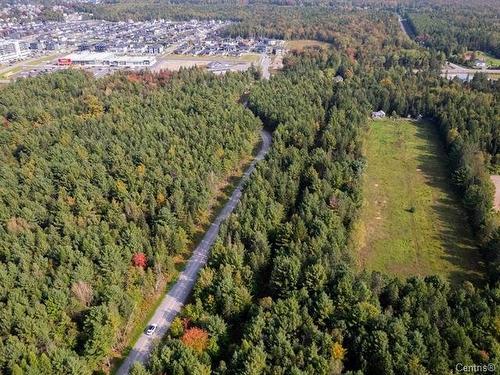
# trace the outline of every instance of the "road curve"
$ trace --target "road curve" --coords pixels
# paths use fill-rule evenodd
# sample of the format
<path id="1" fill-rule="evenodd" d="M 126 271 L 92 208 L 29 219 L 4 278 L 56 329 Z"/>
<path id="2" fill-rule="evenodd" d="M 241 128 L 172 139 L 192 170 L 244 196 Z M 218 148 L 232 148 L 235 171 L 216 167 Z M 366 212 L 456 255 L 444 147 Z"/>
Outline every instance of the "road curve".
<path id="1" fill-rule="evenodd" d="M 447 62 L 441 70 L 441 76 L 448 78 L 448 77 L 452 78 L 457 75 L 463 75 L 467 74 L 469 75 L 473 75 L 477 73 L 494 74 L 500 74 L 500 69 L 477 69 L 464 67 L 450 62 Z M 408 20 L 402 18 L 398 13 L 398 20 L 401 30 L 411 39 L 413 39 L 404 23 Z"/>
<path id="2" fill-rule="evenodd" d="M 152 317 L 148 324 L 157 324 L 158 328 L 152 336 L 142 334 L 133 347 L 130 352 L 117 371 L 116 375 L 124 375 L 128 374 L 132 366 L 136 362 L 144 363 L 148 358 L 154 345 L 154 342 L 159 340 L 165 335 L 173 320 L 187 300 L 195 283 L 199 270 L 206 264 L 210 250 L 216 239 L 221 224 L 232 212 L 240 201 L 245 182 L 254 170 L 257 162 L 263 159 L 269 150 L 271 145 L 271 134 L 264 129 L 261 133 L 262 141 L 261 147 L 257 155 L 248 168 L 247 168 L 233 192 L 229 200 L 224 206 L 213 222 L 201 241 L 195 249 L 184 270 L 179 276 L 178 280 L 166 295 Z"/>

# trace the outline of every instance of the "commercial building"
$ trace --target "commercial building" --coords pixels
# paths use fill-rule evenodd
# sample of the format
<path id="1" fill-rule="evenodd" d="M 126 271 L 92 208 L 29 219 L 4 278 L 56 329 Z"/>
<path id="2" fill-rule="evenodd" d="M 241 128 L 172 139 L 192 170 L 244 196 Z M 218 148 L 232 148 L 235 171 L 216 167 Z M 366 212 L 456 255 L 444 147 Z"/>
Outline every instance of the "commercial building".
<path id="1" fill-rule="evenodd" d="M 164 49 L 163 45 L 158 44 L 156 45 L 151 45 L 147 47 L 148 53 L 149 54 L 154 54 L 152 55 L 159 54 L 163 53 Z"/>
<path id="2" fill-rule="evenodd" d="M 157 59 L 153 56 L 131 55 L 118 55 L 114 53 L 106 52 L 80 52 L 70 54 L 58 60 L 58 65 L 70 65 L 93 66 L 127 67 L 148 67 L 154 65 Z"/>
<path id="3" fill-rule="evenodd" d="M 4 62 L 14 60 L 25 58 L 29 55 L 29 49 L 27 43 L 21 41 L 13 40 L 0 40 L 0 62 Z"/>

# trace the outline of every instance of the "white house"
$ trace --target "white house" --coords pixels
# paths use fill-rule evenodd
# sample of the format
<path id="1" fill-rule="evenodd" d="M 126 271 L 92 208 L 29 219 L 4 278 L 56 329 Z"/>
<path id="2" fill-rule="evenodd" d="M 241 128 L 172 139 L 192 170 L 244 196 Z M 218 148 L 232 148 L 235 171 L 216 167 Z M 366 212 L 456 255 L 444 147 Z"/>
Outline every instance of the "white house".
<path id="1" fill-rule="evenodd" d="M 485 69 L 487 66 L 486 62 L 483 60 L 478 60 L 480 59 L 476 60 L 475 61 L 475 67 L 479 69 Z"/>

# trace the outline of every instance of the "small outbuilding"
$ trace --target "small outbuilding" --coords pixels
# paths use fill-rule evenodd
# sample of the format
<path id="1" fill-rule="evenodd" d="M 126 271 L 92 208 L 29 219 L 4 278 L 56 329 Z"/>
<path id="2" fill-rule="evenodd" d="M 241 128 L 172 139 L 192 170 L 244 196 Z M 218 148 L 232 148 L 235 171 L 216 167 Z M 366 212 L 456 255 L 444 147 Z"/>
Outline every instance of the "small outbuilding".
<path id="1" fill-rule="evenodd" d="M 487 66 L 486 62 L 483 60 L 478 59 L 476 60 L 475 60 L 474 64 L 476 68 L 481 69 L 485 69 Z"/>
<path id="2" fill-rule="evenodd" d="M 385 118 L 386 115 L 384 111 L 380 110 L 379 111 L 373 112 L 371 114 L 372 119 L 380 119 Z"/>

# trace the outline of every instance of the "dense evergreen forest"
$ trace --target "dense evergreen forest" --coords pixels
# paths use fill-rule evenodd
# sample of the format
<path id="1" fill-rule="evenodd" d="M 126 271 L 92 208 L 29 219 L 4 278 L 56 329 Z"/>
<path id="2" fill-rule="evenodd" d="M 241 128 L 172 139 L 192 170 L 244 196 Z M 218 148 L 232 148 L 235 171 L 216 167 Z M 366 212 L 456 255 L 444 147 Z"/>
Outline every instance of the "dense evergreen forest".
<path id="1" fill-rule="evenodd" d="M 120 341 L 134 318 L 142 301 L 162 290 L 174 271 L 174 259 L 188 251 L 198 225 L 207 222 L 210 205 L 218 184 L 250 154 L 257 140 L 260 121 L 238 103 L 239 97 L 253 81 L 252 73 L 217 77 L 197 70 L 177 74 L 125 76 L 119 75 L 97 81 L 84 73 L 66 72 L 20 81 L 1 90 L 0 97 L 0 159 L 0 358 L 0 373 L 20 373 L 21 368 L 33 374 L 91 373 Z"/>
<path id="2" fill-rule="evenodd" d="M 463 175 L 462 186 L 466 200 L 478 199 L 469 206 L 472 213 L 491 215 L 491 192 L 484 175 L 466 175 L 470 173 L 484 173 L 484 167 L 469 159 L 481 149 L 484 155 L 498 155 L 496 147 L 499 137 L 490 122 L 498 117 L 498 91 L 488 82 L 474 81 L 469 88 L 457 82 L 445 82 L 429 72 L 417 76 L 397 61 L 389 68 L 373 65 L 371 74 L 362 73 L 366 67 L 351 67 L 351 73 L 343 73 L 347 59 L 336 53 L 311 52 L 288 59 L 286 71 L 253 89 L 249 101 L 251 110 L 275 131 L 273 147 L 266 161 L 259 166 L 236 212 L 224 227 L 207 266 L 201 273 L 190 304 L 174 322 L 167 338 L 155 351 L 147 367 L 136 365 L 133 375 L 169 373 L 265 374 L 410 374 L 445 374 L 457 363 L 499 363 L 498 328 L 498 272 L 491 258 L 491 283 L 485 287 L 466 282 L 457 289 L 438 277 L 396 279 L 377 273 L 358 273 L 354 270 L 349 249 L 349 234 L 361 203 L 360 180 L 364 167 L 361 145 L 368 110 L 381 107 L 393 115 L 422 114 L 433 118 L 446 137 L 456 175 Z M 480 234 L 493 254 L 498 255 L 498 230 Z M 468 109 L 459 116 L 454 103 L 460 103 Z M 332 79 L 339 73 L 343 74 L 343 83 Z M 493 95 L 481 91 L 495 90 Z"/>
<path id="3" fill-rule="evenodd" d="M 266 1 L 253 5 L 137 3 L 133 8 L 126 2 L 91 7 L 95 16 L 109 19 L 136 18 L 220 18 L 238 20 L 226 33 L 316 39 L 330 42 L 335 49 L 312 48 L 289 54 L 284 60 L 285 68 L 268 81 L 256 81 L 256 71 L 217 77 L 194 68 L 175 74 L 119 74 L 96 81 L 83 73 L 69 72 L 20 81 L 0 91 L 0 160 L 0 374 L 90 374 L 120 345 L 140 306 L 162 288 L 173 273 L 176 259 L 187 254 L 199 226 L 205 222 L 217 187 L 250 153 L 262 124 L 274 131 L 272 150 L 251 177 L 236 212 L 224 224 L 207 266 L 201 271 L 191 301 L 173 323 L 165 340 L 158 344 L 147 366 L 136 365 L 132 375 L 161 374 L 448 374 L 456 364 L 492 363 L 500 369 L 500 258 L 500 229 L 491 205 L 493 192 L 487 171 L 498 170 L 500 162 L 500 85 L 478 73 L 469 84 L 438 77 L 447 50 L 429 42 L 426 49 L 403 36 L 392 8 L 369 10 L 323 4 L 324 8 L 269 5 Z M 452 285 L 438 277 L 399 279 L 379 273 L 360 272 L 354 268 L 350 237 L 364 196 L 360 186 L 365 164 L 362 149 L 369 113 L 382 108 L 389 116 L 424 116 L 438 127 L 450 161 L 450 176 L 465 205 L 487 268 L 484 283 Z M 248 95 L 248 109 L 238 102 L 242 94 Z"/>
<path id="4" fill-rule="evenodd" d="M 500 58 L 500 22 L 497 7 L 482 7 L 478 9 L 472 9 L 468 7 L 437 7 L 427 10 L 415 9 L 408 12 L 409 20 L 416 34 L 416 40 L 429 47 L 443 51 L 449 57 L 453 57 L 458 61 L 463 61 L 464 52 L 479 50 Z"/>

